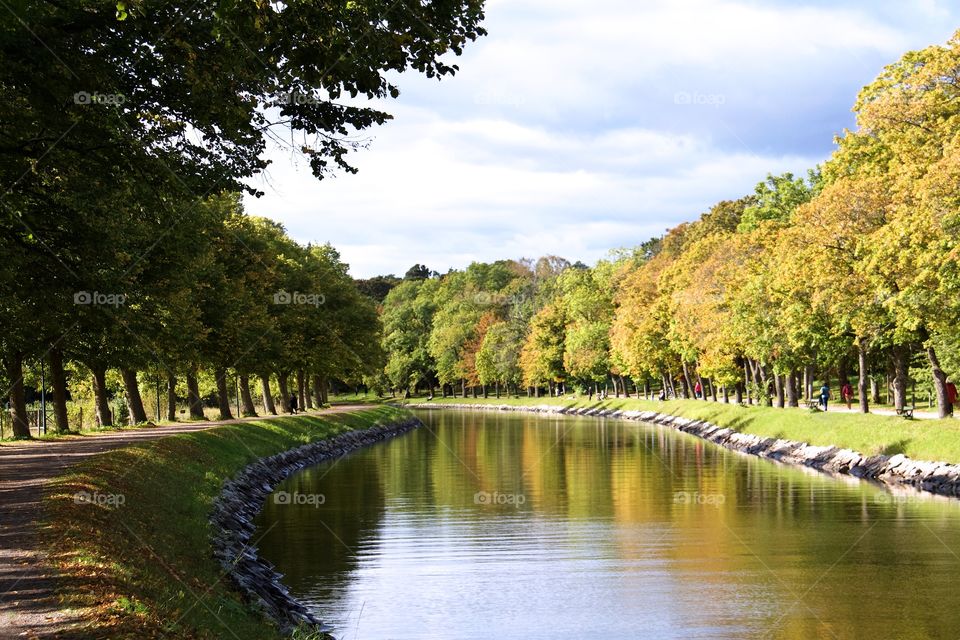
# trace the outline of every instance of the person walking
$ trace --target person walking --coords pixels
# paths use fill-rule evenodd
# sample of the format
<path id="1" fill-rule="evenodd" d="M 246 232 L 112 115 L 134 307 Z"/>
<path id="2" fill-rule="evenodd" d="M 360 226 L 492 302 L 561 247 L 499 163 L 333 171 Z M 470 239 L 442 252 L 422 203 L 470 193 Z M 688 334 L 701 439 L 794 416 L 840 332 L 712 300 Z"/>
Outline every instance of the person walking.
<path id="1" fill-rule="evenodd" d="M 846 403 L 848 410 L 852 410 L 853 390 L 851 384 L 847 380 L 843 385 L 841 389 L 841 395 L 844 402 Z"/>
<path id="2" fill-rule="evenodd" d="M 696 383 L 694 388 L 695 398 L 699 399 L 702 398 L 702 386 L 700 381 L 698 380 Z"/>
<path id="3" fill-rule="evenodd" d="M 291 394 L 289 402 L 290 410 L 291 414 L 296 414 L 298 407 L 298 400 L 296 394 Z"/>
<path id="4" fill-rule="evenodd" d="M 828 409 L 828 402 L 831 397 L 831 393 L 830 388 L 827 382 L 825 382 L 820 389 L 819 399 L 822 409 L 825 413 Z"/>

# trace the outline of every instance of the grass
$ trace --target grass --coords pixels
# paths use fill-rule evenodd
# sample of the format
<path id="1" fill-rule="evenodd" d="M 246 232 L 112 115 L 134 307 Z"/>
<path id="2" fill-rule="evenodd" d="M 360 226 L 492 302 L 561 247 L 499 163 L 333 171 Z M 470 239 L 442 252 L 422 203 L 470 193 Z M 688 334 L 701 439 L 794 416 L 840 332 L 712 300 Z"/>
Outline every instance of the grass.
<path id="1" fill-rule="evenodd" d="M 903 453 L 913 459 L 960 463 L 960 421 L 954 419 L 938 420 L 906 420 L 899 417 L 873 414 L 812 412 L 806 409 L 781 409 L 770 407 L 743 407 L 736 405 L 697 400 L 646 401 L 638 399 L 610 398 L 604 401 L 591 401 L 584 397 L 576 399 L 544 397 L 538 398 L 435 398 L 430 404 L 476 403 L 480 404 L 541 405 L 651 411 L 689 418 L 706 420 L 717 425 L 760 436 L 784 438 L 820 446 L 835 446 L 852 449 L 866 455 Z M 386 398 L 382 400 L 403 403 L 401 399 Z M 412 398 L 410 402 L 423 402 L 425 398 Z M 354 402 L 359 398 L 349 396 Z"/>
<path id="2" fill-rule="evenodd" d="M 51 558 L 60 572 L 62 607 L 78 611 L 85 626 L 65 637 L 153 638 L 157 637 L 267 639 L 280 637 L 274 625 L 245 606 L 239 594 L 232 589 L 211 553 L 209 516 L 212 503 L 225 480 L 256 459 L 352 430 L 395 421 L 407 414 L 392 407 L 372 407 L 366 411 L 322 416 L 301 416 L 226 425 L 199 432 L 181 434 L 95 456 L 55 479 L 45 501 L 47 518 L 42 534 L 50 543 Z M 78 494 L 94 498 L 77 501 Z"/>

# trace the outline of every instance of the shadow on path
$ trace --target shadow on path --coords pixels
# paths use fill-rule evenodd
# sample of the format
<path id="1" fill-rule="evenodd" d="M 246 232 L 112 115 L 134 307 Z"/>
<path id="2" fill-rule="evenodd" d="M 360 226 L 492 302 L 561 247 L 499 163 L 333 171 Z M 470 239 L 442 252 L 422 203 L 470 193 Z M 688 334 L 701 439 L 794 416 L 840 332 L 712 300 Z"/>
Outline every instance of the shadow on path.
<path id="1" fill-rule="evenodd" d="M 227 424 L 291 417 L 285 414 L 220 421 L 209 421 L 125 430 L 58 440 L 28 441 L 0 447 L 0 638 L 53 638 L 83 621 L 78 613 L 61 610 L 56 587 L 70 588 L 47 562 L 44 549 L 56 542 L 45 538 L 46 533 L 40 525 L 42 518 L 42 502 L 47 481 L 63 472 L 66 468 L 91 456 L 126 446 L 178 434 L 199 431 Z M 370 407 L 363 405 L 339 405 L 322 411 L 307 412 L 302 415 L 324 415 L 347 412 Z"/>

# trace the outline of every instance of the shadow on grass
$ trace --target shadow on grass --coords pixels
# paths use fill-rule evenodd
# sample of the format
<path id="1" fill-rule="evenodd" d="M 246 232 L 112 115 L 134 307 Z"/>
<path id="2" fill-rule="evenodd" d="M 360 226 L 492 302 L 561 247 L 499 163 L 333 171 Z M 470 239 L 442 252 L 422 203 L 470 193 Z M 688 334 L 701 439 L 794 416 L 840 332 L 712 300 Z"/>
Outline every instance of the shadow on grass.
<path id="1" fill-rule="evenodd" d="M 899 454 L 906 454 L 907 447 L 911 441 L 910 439 L 901 439 L 880 448 L 880 454 L 882 455 L 891 456 Z"/>

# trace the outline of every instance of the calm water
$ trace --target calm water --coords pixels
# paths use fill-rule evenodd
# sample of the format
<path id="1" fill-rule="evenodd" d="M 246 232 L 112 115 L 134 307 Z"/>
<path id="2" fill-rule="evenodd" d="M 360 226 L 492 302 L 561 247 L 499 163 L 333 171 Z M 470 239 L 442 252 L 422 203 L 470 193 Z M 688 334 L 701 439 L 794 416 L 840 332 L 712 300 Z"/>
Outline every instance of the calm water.
<path id="1" fill-rule="evenodd" d="M 958 638 L 960 628 L 960 501 L 890 493 L 866 483 L 828 478 L 727 451 L 672 430 L 630 422 L 443 411 L 420 413 L 427 427 L 336 461 L 303 471 L 277 489 L 294 496 L 288 501 L 269 500 L 260 518 L 260 553 L 286 575 L 285 584 L 336 629 L 337 638 L 547 639 L 624 638 Z"/>

